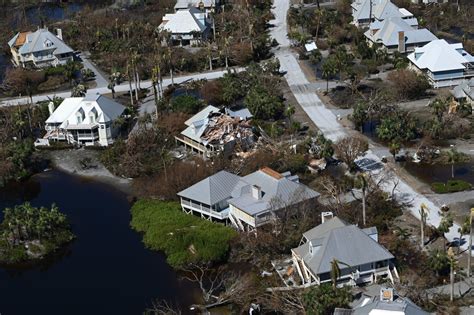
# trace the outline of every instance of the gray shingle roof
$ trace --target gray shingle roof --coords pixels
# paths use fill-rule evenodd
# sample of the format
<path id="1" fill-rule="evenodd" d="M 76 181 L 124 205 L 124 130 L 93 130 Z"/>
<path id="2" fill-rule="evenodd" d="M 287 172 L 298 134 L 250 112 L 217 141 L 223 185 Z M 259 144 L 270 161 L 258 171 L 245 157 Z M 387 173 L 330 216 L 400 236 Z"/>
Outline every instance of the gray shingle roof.
<path id="1" fill-rule="evenodd" d="M 20 47 L 19 51 L 20 55 L 47 50 L 54 50 L 54 54 L 56 55 L 68 53 L 72 53 L 74 51 L 60 39 L 52 33 L 46 29 L 38 29 L 38 30 L 27 35 L 25 43 Z M 18 34 L 9 42 L 10 45 L 14 43 Z M 46 47 L 45 42 L 49 42 L 52 46 Z"/>
<path id="2" fill-rule="evenodd" d="M 319 193 L 302 184 L 291 180 L 287 177 L 283 176 L 278 179 L 260 170 L 242 178 L 243 181 L 237 185 L 232 193 L 233 198 L 229 200 L 230 204 L 251 215 L 266 211 L 273 208 L 275 210 L 287 205 L 297 203 L 305 200 L 319 197 Z M 263 195 L 260 200 L 256 199 L 252 196 L 251 190 L 252 184 L 261 188 Z"/>
<path id="3" fill-rule="evenodd" d="M 221 171 L 201 181 L 178 193 L 179 196 L 200 202 L 207 205 L 213 205 L 230 198 L 231 197 L 231 193 L 235 186 L 241 181 L 241 177 L 226 171 Z"/>
<path id="4" fill-rule="evenodd" d="M 307 266 L 316 274 L 325 273 L 331 271 L 331 262 L 336 259 L 351 266 L 357 266 L 369 263 L 392 259 L 395 257 L 383 247 L 356 226 L 347 224 L 343 221 L 336 217 L 310 230 L 303 234 L 308 242 L 294 249 L 293 252 L 302 258 Z M 311 253 L 310 250 L 311 242 L 313 246 L 320 246 Z"/>

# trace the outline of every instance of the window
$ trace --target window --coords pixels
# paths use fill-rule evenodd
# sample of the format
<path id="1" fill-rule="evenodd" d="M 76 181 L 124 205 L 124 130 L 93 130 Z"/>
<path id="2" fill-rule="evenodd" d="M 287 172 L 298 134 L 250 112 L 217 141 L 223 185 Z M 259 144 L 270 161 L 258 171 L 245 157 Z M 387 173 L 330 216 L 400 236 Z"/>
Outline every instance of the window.
<path id="1" fill-rule="evenodd" d="M 100 125 L 101 130 L 102 129 L 105 129 L 105 125 Z"/>

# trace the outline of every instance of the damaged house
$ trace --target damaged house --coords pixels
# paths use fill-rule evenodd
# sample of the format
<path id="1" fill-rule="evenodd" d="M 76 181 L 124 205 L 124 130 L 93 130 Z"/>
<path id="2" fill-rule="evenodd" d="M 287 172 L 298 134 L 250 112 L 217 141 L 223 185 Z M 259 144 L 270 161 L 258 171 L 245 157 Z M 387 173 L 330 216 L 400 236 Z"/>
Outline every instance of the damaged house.
<path id="1" fill-rule="evenodd" d="M 224 114 L 217 108 L 213 106 L 208 106 L 185 122 L 187 128 L 181 132 L 180 136 L 176 136 L 175 139 L 191 150 L 200 154 L 204 157 L 210 157 L 217 154 L 223 154 L 226 156 L 232 153 L 235 147 L 239 145 L 239 149 L 244 151 L 251 147 L 254 143 L 254 134 L 252 128 L 247 119 L 251 117 L 250 115 L 232 115 L 233 112 L 227 111 L 228 114 Z"/>

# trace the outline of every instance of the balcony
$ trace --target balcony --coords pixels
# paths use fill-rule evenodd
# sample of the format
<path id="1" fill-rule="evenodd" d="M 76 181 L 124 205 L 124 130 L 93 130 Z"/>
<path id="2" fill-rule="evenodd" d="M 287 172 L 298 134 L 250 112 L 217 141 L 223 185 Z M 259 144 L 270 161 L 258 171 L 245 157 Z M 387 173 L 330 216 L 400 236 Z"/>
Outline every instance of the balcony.
<path id="1" fill-rule="evenodd" d="M 184 208 L 204 214 L 220 220 L 224 220 L 228 218 L 229 208 L 227 208 L 219 212 L 214 210 L 210 207 L 209 206 L 194 202 L 190 200 L 181 199 L 181 204 Z"/>

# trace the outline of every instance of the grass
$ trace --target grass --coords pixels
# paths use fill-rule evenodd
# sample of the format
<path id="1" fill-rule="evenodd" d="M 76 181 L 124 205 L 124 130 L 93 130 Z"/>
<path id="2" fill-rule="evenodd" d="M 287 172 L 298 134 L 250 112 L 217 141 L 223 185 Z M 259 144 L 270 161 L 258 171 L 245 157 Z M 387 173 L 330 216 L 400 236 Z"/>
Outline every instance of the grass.
<path id="1" fill-rule="evenodd" d="M 472 189 L 472 185 L 469 183 L 465 181 L 461 180 L 448 180 L 446 184 L 441 182 L 435 182 L 431 184 L 431 187 L 434 192 L 440 194 L 457 192 L 464 191 Z"/>
<path id="2" fill-rule="evenodd" d="M 143 233 L 143 241 L 146 247 L 155 250 L 163 251 L 166 254 L 168 263 L 175 268 L 180 268 L 192 263 L 202 263 L 226 260 L 225 259 L 230 248 L 229 242 L 238 234 L 235 230 L 220 224 L 213 223 L 182 212 L 179 203 L 143 199 L 136 202 L 131 209 L 132 218 L 131 223 L 131 227 L 135 230 Z"/>

